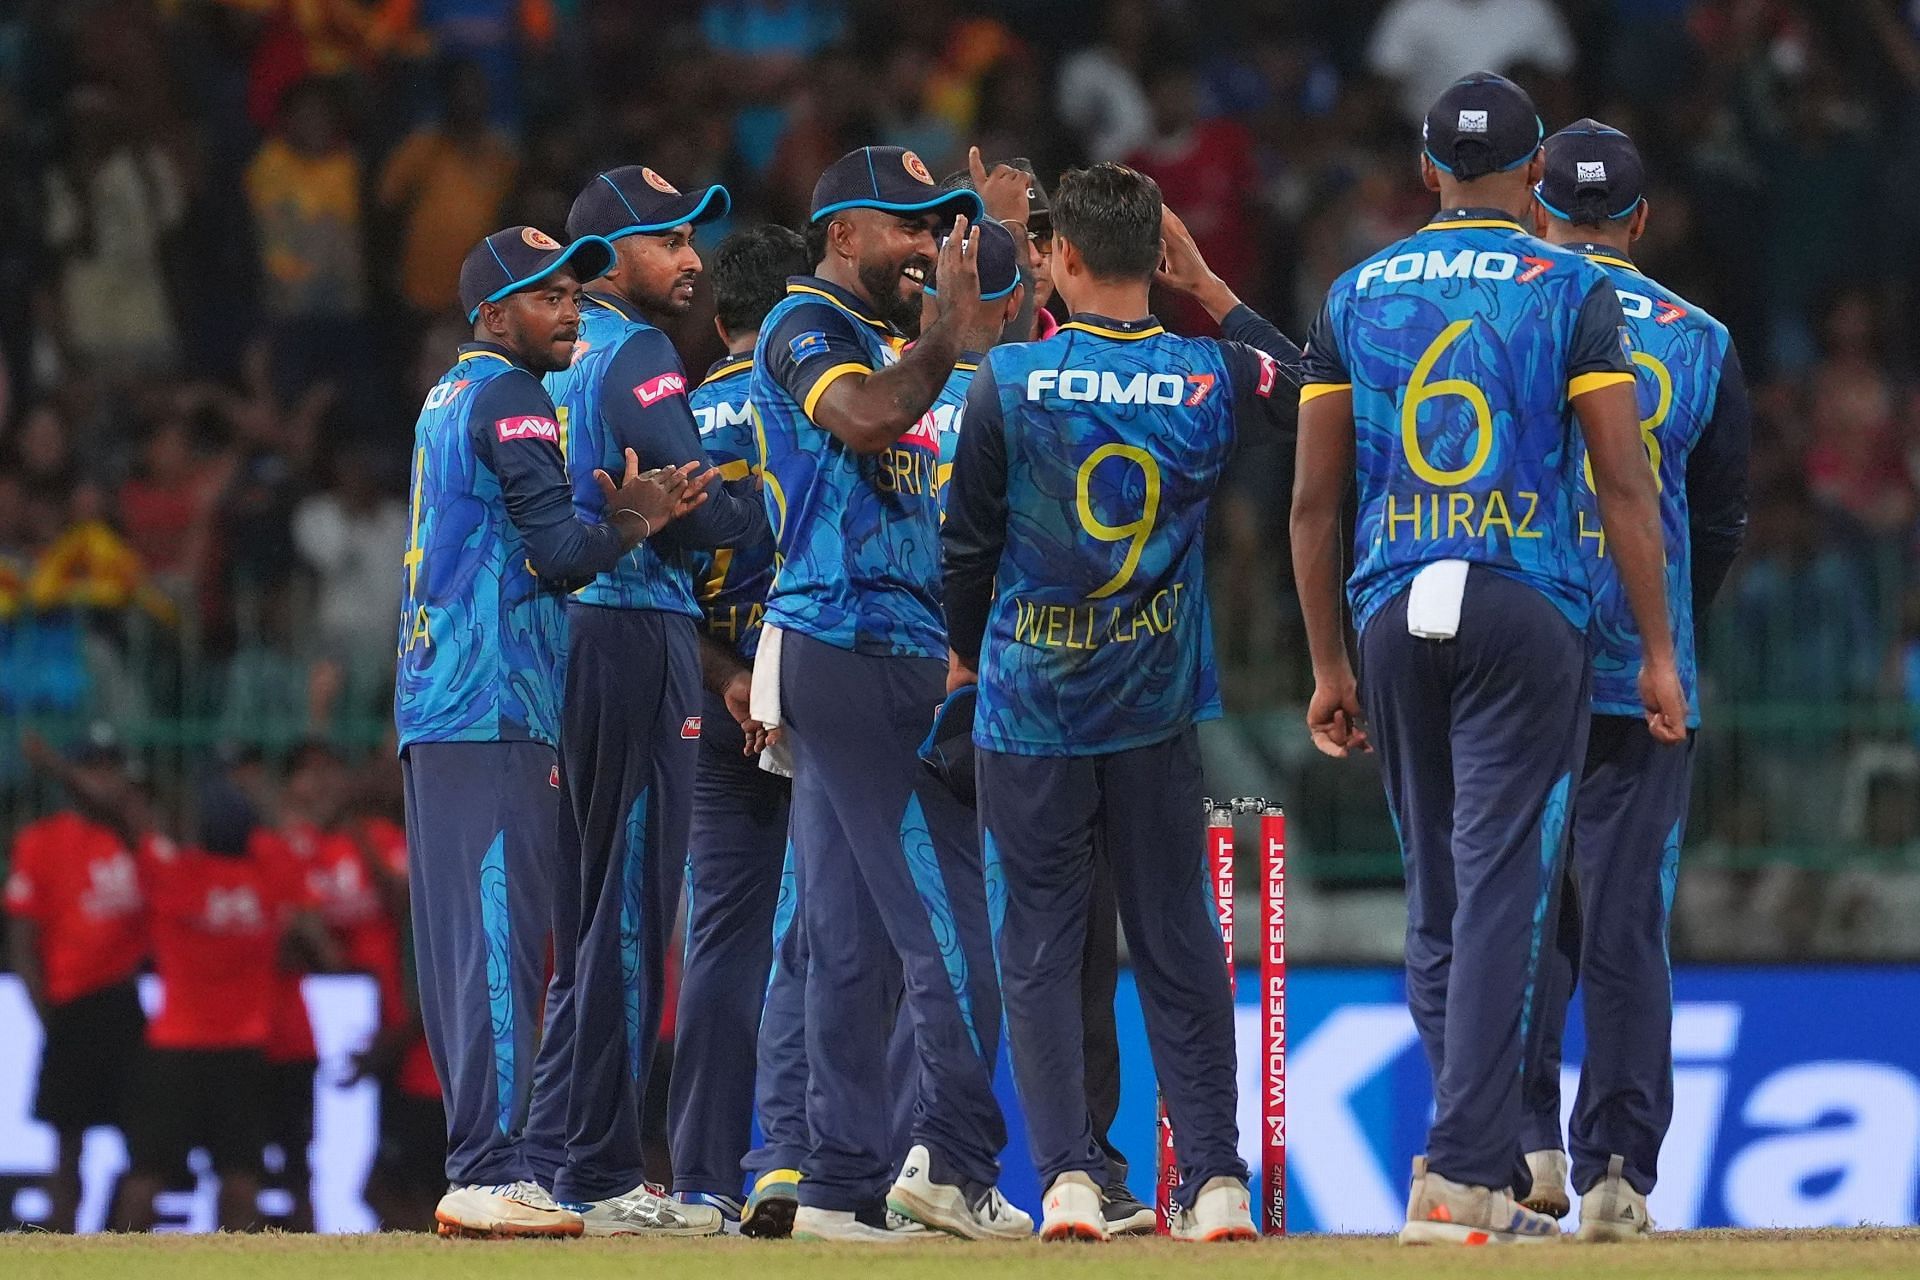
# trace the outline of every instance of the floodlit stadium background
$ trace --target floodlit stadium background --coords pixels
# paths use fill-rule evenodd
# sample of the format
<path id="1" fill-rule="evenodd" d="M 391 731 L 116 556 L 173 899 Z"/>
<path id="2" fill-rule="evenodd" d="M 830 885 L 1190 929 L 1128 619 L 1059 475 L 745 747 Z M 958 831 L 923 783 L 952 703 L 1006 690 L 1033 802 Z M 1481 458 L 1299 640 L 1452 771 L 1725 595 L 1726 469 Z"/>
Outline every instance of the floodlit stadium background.
<path id="1" fill-rule="evenodd" d="M 1920 6 L 1900 0 L 1345 0 L 1009 0 L 995 5 L 932 0 L 42 0 L 0 16 L 0 23 L 0 654 L 0 841 L 57 801 L 24 770 L 17 730 L 69 737 L 95 718 L 115 722 L 164 798 L 233 748 L 277 753 L 311 733 L 372 753 L 385 736 L 408 426 L 459 336 L 450 269 L 479 234 L 518 220 L 559 231 L 571 195 L 595 168 L 644 161 L 681 185 L 724 180 L 737 197 L 731 226 L 797 218 L 824 163 L 862 142 L 906 144 L 944 174 L 978 141 L 990 159 L 1028 155 L 1046 177 L 1087 158 L 1124 158 L 1157 176 L 1228 282 L 1297 338 L 1334 274 L 1422 221 L 1431 207 L 1414 170 L 1417 111 L 1450 76 L 1483 66 L 1512 73 L 1534 93 L 1551 128 L 1590 113 L 1635 134 L 1653 179 L 1645 268 L 1730 324 L 1756 389 L 1751 539 L 1706 629 L 1706 721 L 1675 919 L 1679 1101 L 1654 1214 L 1666 1226 L 1920 1220 L 1920 583 L 1920 391 L 1914 382 L 1920 271 Z M 1397 853 L 1371 764 L 1318 758 L 1298 728 L 1307 670 L 1283 542 L 1290 459 L 1257 441 L 1244 449 L 1215 512 L 1210 565 L 1231 719 L 1205 736 L 1215 794 L 1270 794 L 1289 807 L 1291 853 L 1293 1203 L 1299 1227 L 1389 1227 L 1427 1103 L 1398 988 L 1392 965 L 1402 930 Z M 316 1165 L 323 1227 L 368 1226 L 356 1189 L 372 1139 L 372 1095 L 330 1085 L 372 1018 L 365 984 L 334 977 L 308 987 L 324 1049 Z M 0 1225 L 32 1219 L 51 1145 L 27 1116 L 38 1033 L 17 985 L 0 978 Z M 1152 1100 L 1135 1010 L 1124 994 L 1128 1100 L 1119 1134 L 1146 1191 Z M 694 371 L 716 354 L 705 291 L 676 338 Z M 1252 1143 L 1252 1026 L 1243 1033 L 1243 1129 Z M 1243 911 L 1258 895 L 1251 858 L 1240 868 Z"/>

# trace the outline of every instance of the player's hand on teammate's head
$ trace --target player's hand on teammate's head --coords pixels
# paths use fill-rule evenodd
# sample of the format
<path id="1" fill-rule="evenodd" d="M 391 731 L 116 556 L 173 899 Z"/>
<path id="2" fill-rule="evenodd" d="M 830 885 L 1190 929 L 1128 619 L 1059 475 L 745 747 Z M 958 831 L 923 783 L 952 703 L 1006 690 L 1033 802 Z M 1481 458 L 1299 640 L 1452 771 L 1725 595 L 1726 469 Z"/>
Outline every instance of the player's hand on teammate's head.
<path id="1" fill-rule="evenodd" d="M 1029 192 L 1030 176 L 1005 164 L 996 165 L 990 174 L 987 170 L 979 146 L 970 147 L 968 162 L 973 187 L 981 199 L 987 215 L 1002 223 L 1018 223 L 1024 230 L 1030 214 Z"/>
<path id="2" fill-rule="evenodd" d="M 939 248 L 935 276 L 938 286 L 937 306 L 942 316 L 958 311 L 963 320 L 980 307 L 980 286 L 978 268 L 978 250 L 979 232 L 964 215 L 959 215 Z"/>
<path id="3" fill-rule="evenodd" d="M 1196 293 L 1211 277 L 1212 273 L 1184 221 L 1169 207 L 1162 206 L 1163 259 L 1156 273 L 1156 281 L 1166 287 L 1188 294 Z"/>
<path id="4" fill-rule="evenodd" d="M 1331 680 L 1318 679 L 1308 708 L 1307 721 L 1314 746 L 1329 757 L 1342 758 L 1356 750 L 1368 752 L 1372 749 L 1367 737 L 1353 675 L 1348 671 Z"/>
<path id="5" fill-rule="evenodd" d="M 1687 732 L 1688 708 L 1685 693 L 1676 668 L 1671 662 L 1658 665 L 1648 662 L 1643 664 L 1639 679 L 1640 692 L 1650 733 L 1659 743 L 1676 744 L 1685 740 Z"/>

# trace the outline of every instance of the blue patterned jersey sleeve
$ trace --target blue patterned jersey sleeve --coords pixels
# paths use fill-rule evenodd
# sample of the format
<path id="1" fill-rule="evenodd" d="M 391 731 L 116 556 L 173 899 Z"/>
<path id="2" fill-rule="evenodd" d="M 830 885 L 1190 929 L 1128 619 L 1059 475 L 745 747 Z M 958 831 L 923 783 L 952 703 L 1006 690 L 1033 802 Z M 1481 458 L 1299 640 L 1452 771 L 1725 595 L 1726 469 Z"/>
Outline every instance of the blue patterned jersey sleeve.
<path id="1" fill-rule="evenodd" d="M 787 391 L 808 419 L 812 420 L 819 397 L 841 376 L 873 372 L 873 360 L 854 328 L 855 321 L 839 308 L 824 302 L 796 304 L 777 320 L 773 331 L 762 339 L 767 373 Z"/>
<path id="2" fill-rule="evenodd" d="M 950 648 L 976 669 L 992 601 L 994 582 L 1008 533 L 1007 454 L 998 385 L 989 359 L 974 376 L 963 411 L 952 478 L 949 483 L 947 516 L 941 532 L 944 569 L 944 603 Z"/>
<path id="3" fill-rule="evenodd" d="M 524 371 L 517 369 L 485 382 L 469 415 L 469 430 L 478 456 L 498 477 L 507 515 L 526 543 L 534 569 L 543 579 L 556 584 L 577 584 L 613 567 L 624 552 L 621 536 L 610 525 L 586 524 L 575 518 L 572 491 L 558 439 L 559 431 L 552 403 L 540 381 Z"/>
<path id="4" fill-rule="evenodd" d="M 688 396 L 687 379 L 672 341 L 660 330 L 646 327 L 629 335 L 616 353 L 600 386 L 601 414 L 617 449 L 633 448 L 643 469 L 678 465 L 706 458 Z M 734 547 L 749 544 L 767 535 L 766 515 L 757 495 L 745 500 L 717 486 L 710 488 L 708 501 L 661 532 L 660 543 L 685 548 Z"/>

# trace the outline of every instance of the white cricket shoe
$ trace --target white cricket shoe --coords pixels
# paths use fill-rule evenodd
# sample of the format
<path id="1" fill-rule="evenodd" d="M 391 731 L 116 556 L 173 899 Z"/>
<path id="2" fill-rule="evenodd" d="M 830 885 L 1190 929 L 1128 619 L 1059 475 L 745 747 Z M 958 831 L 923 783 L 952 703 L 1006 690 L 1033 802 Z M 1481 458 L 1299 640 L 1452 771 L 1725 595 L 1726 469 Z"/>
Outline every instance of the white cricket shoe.
<path id="1" fill-rule="evenodd" d="M 1566 1217 L 1571 1208 L 1571 1199 L 1567 1189 L 1568 1159 L 1565 1152 L 1556 1148 L 1527 1152 L 1525 1159 L 1531 1176 L 1531 1186 L 1520 1201 L 1527 1209 L 1559 1219 Z"/>
<path id="2" fill-rule="evenodd" d="M 1224 1242 L 1257 1240 L 1260 1236 L 1252 1220 L 1250 1193 L 1245 1183 L 1234 1177 L 1218 1176 L 1203 1184 L 1191 1208 L 1178 1211 L 1175 1215 L 1171 1234 L 1175 1240 L 1194 1242 Z"/>
<path id="3" fill-rule="evenodd" d="M 1080 1171 L 1068 1171 L 1057 1175 L 1044 1197 L 1040 1237 L 1043 1242 L 1070 1241 L 1106 1242 L 1110 1237 L 1100 1190 L 1089 1175 Z"/>
<path id="4" fill-rule="evenodd" d="M 912 1243 L 916 1237 L 910 1233 L 887 1230 L 860 1222 L 852 1211 L 832 1210 L 801 1205 L 796 1209 L 790 1237 L 797 1241 L 882 1245 Z"/>
<path id="5" fill-rule="evenodd" d="M 523 1181 L 509 1184 L 491 1185 L 472 1184 L 450 1188 L 439 1201 L 435 1213 L 439 1235 L 479 1238 L 548 1237 L 578 1237 L 584 1232 L 582 1215 L 556 1203 L 546 1191 L 534 1183 Z"/>
<path id="6" fill-rule="evenodd" d="M 643 1184 L 626 1193 L 597 1201 L 566 1206 L 578 1212 L 583 1222 L 583 1234 L 589 1237 L 638 1236 L 695 1237 L 720 1234 L 725 1221 L 720 1211 L 709 1205 L 681 1203 L 664 1195 L 659 1189 Z"/>
<path id="7" fill-rule="evenodd" d="M 1589 1243 L 1612 1242 L 1644 1239 L 1654 1231 L 1655 1225 L 1649 1215 L 1645 1196 L 1633 1188 L 1623 1177 L 1623 1157 L 1615 1155 L 1610 1157 L 1606 1176 L 1581 1196 L 1580 1225 L 1576 1234 L 1577 1241 Z"/>
<path id="8" fill-rule="evenodd" d="M 1030 1238 L 1035 1230 L 1032 1217 L 1006 1200 L 996 1188 L 990 1188 L 977 1202 L 970 1205 L 960 1187 L 933 1182 L 929 1174 L 930 1154 L 925 1144 L 915 1144 L 908 1153 L 901 1172 L 886 1196 L 888 1209 L 925 1226 L 960 1238 L 982 1240 L 1018 1240 Z"/>
<path id="9" fill-rule="evenodd" d="M 1457 1183 L 1429 1170 L 1424 1155 L 1413 1159 L 1413 1182 L 1408 1205 L 1407 1221 L 1398 1235 L 1399 1243 L 1410 1245 L 1439 1244 L 1544 1244 L 1561 1242 L 1561 1232 L 1555 1220 L 1521 1206 L 1514 1198 L 1510 1188 L 1491 1188 Z"/>

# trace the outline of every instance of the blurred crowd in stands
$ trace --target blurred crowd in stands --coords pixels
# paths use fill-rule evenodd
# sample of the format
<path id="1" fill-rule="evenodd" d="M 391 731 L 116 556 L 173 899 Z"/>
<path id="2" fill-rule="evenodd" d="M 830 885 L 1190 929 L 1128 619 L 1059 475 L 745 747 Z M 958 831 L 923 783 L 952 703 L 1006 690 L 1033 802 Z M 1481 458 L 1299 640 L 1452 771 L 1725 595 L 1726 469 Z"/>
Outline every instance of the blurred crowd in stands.
<path id="1" fill-rule="evenodd" d="M 484 232 L 523 220 L 559 233 L 579 185 L 599 167 L 644 161 L 683 187 L 722 180 L 735 195 L 731 225 L 797 220 L 825 163 L 869 141 L 914 147 L 936 174 L 960 167 L 970 142 L 992 159 L 1031 156 L 1044 178 L 1086 159 L 1123 159 L 1155 175 L 1228 283 L 1297 337 L 1340 270 L 1424 221 L 1432 206 L 1415 169 L 1419 112 L 1453 75 L 1480 67 L 1511 73 L 1535 94 L 1550 129 L 1591 113 L 1635 135 L 1652 174 L 1652 226 L 1637 255 L 1649 271 L 1729 323 L 1756 388 L 1752 538 L 1707 631 L 1711 698 L 1696 839 L 1732 850 L 1848 847 L 1911 864 L 1920 841 L 1920 774 L 1911 707 L 1920 706 L 1920 380 L 1920 3 L 1904 0 L 737 0 L 17 0 L 0 22 L 0 716 L 168 725 L 181 748 L 243 742 L 279 750 L 316 733 L 371 750 L 387 714 L 409 430 L 420 397 L 464 333 L 454 300 L 459 260 Z M 1283 543 L 1291 458 L 1275 442 L 1248 442 L 1217 514 L 1212 560 L 1221 648 L 1240 710 L 1297 703 L 1305 674 Z M 704 304 L 673 335 L 696 371 L 718 352 Z M 17 753 L 0 741 L 0 795 L 26 785 Z"/>

